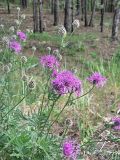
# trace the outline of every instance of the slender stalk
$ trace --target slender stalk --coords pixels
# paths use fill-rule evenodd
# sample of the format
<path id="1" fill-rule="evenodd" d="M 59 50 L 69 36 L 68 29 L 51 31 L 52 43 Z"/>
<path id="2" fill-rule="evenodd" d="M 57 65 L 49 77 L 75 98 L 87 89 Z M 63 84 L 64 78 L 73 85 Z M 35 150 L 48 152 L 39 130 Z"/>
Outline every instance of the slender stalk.
<path id="1" fill-rule="evenodd" d="M 72 93 L 70 93 L 67 101 L 62 109 L 59 113 L 56 118 L 51 124 L 48 129 L 48 131 L 46 137 L 46 139 L 48 135 L 51 128 L 55 122 L 56 122 L 63 111 L 68 104 L 70 100 Z"/>
<path id="2" fill-rule="evenodd" d="M 28 95 L 24 96 L 19 102 L 8 111 L 2 118 L 3 119 L 12 111 L 25 99 L 29 94 L 30 93 L 29 91 Z"/>
<path id="3" fill-rule="evenodd" d="M 49 119 L 54 107 L 56 103 L 60 97 L 59 95 L 58 97 L 53 103 L 48 116 L 43 127 L 42 128 L 42 132 L 43 132 L 46 125 Z"/>
<path id="4" fill-rule="evenodd" d="M 72 102 L 85 96 L 89 93 L 94 89 L 95 85 L 93 84 L 92 88 L 87 92 L 79 97 L 76 98 L 72 100 Z"/>

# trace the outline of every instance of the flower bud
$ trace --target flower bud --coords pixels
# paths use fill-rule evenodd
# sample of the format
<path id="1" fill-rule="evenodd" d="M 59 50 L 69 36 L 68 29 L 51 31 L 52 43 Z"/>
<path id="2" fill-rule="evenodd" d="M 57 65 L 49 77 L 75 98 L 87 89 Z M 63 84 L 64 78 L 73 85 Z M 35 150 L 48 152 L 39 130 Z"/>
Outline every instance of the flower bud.
<path id="1" fill-rule="evenodd" d="M 22 63 L 26 63 L 27 61 L 27 57 L 26 56 L 22 56 L 21 59 Z"/>
<path id="2" fill-rule="evenodd" d="M 7 65 L 5 65 L 3 66 L 3 70 L 5 73 L 9 73 L 10 71 L 10 67 Z"/>
<path id="3" fill-rule="evenodd" d="M 20 11 L 20 7 L 17 7 L 17 10 Z"/>
<path id="4" fill-rule="evenodd" d="M 32 50 L 35 52 L 36 51 L 36 47 L 34 46 L 32 46 Z"/>
<path id="5" fill-rule="evenodd" d="M 67 32 L 64 26 L 62 25 L 58 27 L 58 34 L 59 34 L 64 37 L 66 37 Z"/>
<path id="6" fill-rule="evenodd" d="M 28 81 L 28 77 L 25 73 L 22 77 L 22 80 L 26 82 Z"/>
<path id="7" fill-rule="evenodd" d="M 35 81 L 33 80 L 32 80 L 28 83 L 28 87 L 31 89 L 35 89 L 36 85 Z"/>
<path id="8" fill-rule="evenodd" d="M 47 51 L 50 53 L 51 51 L 51 47 L 47 47 L 46 50 Z"/>
<path id="9" fill-rule="evenodd" d="M 73 126 L 73 122 L 72 119 L 68 118 L 65 120 L 65 125 L 69 127 L 72 127 Z"/>

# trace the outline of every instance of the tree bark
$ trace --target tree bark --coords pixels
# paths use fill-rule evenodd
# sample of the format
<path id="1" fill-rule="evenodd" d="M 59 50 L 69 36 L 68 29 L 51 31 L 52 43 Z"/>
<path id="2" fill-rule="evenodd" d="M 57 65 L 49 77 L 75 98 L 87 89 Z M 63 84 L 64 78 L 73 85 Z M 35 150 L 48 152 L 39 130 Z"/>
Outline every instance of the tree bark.
<path id="1" fill-rule="evenodd" d="M 54 5 L 54 26 L 57 26 L 59 22 L 59 0 L 55 0 Z"/>
<path id="2" fill-rule="evenodd" d="M 42 4 L 43 6 L 42 0 L 38 0 L 39 4 L 39 32 L 42 33 L 44 29 L 43 26 L 43 9 Z"/>
<path id="3" fill-rule="evenodd" d="M 94 0 L 93 5 L 92 12 L 89 24 L 89 26 L 93 27 L 93 20 L 95 12 L 96 4 L 96 0 Z"/>
<path id="4" fill-rule="evenodd" d="M 102 5 L 101 12 L 101 16 L 100 27 L 101 27 L 100 31 L 103 32 L 103 28 L 104 20 L 104 7 L 105 3 L 104 5 L 105 1 L 106 0 L 101 0 L 101 7 Z"/>
<path id="5" fill-rule="evenodd" d="M 84 17 L 85 23 L 85 27 L 89 26 L 88 25 L 87 12 L 87 0 L 84 0 Z"/>
<path id="6" fill-rule="evenodd" d="M 27 0 L 21 0 L 21 5 L 23 9 L 27 8 Z"/>
<path id="7" fill-rule="evenodd" d="M 115 6 L 113 19 L 112 32 L 112 36 L 111 36 L 113 41 L 118 40 L 118 32 L 120 20 L 120 5 L 118 4 L 119 0 L 116 0 L 115 2 Z"/>
<path id="8" fill-rule="evenodd" d="M 8 14 L 10 14 L 10 5 L 9 0 L 7 0 L 7 6 Z"/>
<path id="9" fill-rule="evenodd" d="M 37 0 L 33 0 L 33 17 L 34 29 L 33 28 L 34 33 L 37 32 L 38 32 L 38 17 L 37 4 L 38 6 Z"/>
<path id="10" fill-rule="evenodd" d="M 51 0 L 51 14 L 54 14 L 54 1 L 56 0 Z"/>
<path id="11" fill-rule="evenodd" d="M 72 1 L 70 0 L 65 0 L 65 14 L 64 23 L 64 27 L 65 27 L 67 32 L 72 32 L 72 13 L 71 6 L 72 8 L 71 4 L 72 6 Z"/>
<path id="12" fill-rule="evenodd" d="M 81 21 L 83 21 L 84 17 L 83 19 L 84 13 L 84 0 L 81 0 Z"/>
<path id="13" fill-rule="evenodd" d="M 80 0 L 77 0 L 76 4 L 77 2 L 76 7 L 76 15 L 80 15 Z"/>

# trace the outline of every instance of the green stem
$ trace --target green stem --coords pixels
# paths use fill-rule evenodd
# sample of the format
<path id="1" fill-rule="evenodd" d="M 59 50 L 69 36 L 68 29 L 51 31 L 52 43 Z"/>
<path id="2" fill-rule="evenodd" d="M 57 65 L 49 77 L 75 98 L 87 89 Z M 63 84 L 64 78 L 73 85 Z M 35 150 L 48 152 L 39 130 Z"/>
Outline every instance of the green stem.
<path id="1" fill-rule="evenodd" d="M 67 101 L 62 109 L 59 113 L 56 118 L 49 127 L 48 130 L 46 137 L 46 139 L 48 135 L 51 128 L 55 122 L 56 122 L 63 111 L 68 104 L 71 97 L 72 93 L 70 93 Z"/>
<path id="2" fill-rule="evenodd" d="M 13 107 L 2 117 L 3 119 L 12 111 L 25 99 L 29 94 L 25 96 Z M 29 93 L 30 93 L 30 92 L 29 91 Z"/>
<path id="3" fill-rule="evenodd" d="M 79 97 L 76 98 L 72 100 L 72 102 L 85 96 L 89 93 L 94 89 L 95 85 L 93 84 L 92 88 L 87 92 Z"/>
<path id="4" fill-rule="evenodd" d="M 46 125 L 48 121 L 48 119 L 49 119 L 54 107 L 56 103 L 60 97 L 59 95 L 58 97 L 53 103 L 48 116 L 42 129 L 42 133 L 43 132 Z"/>

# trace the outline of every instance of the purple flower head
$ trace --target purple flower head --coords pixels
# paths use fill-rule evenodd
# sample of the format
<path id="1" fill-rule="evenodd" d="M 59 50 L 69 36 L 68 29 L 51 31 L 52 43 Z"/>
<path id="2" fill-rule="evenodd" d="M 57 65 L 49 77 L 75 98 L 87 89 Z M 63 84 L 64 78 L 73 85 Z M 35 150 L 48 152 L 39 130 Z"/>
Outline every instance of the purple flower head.
<path id="1" fill-rule="evenodd" d="M 106 78 L 102 76 L 99 72 L 94 72 L 91 76 L 86 79 L 91 83 L 94 84 L 99 88 L 99 87 L 103 87 L 105 84 L 107 80 Z"/>
<path id="2" fill-rule="evenodd" d="M 72 160 L 76 160 L 78 156 L 80 151 L 80 147 L 75 141 L 71 140 L 65 140 L 63 144 L 63 153 L 66 158 L 70 158 Z"/>
<path id="3" fill-rule="evenodd" d="M 112 128 L 115 130 L 120 130 L 120 117 L 116 117 L 112 118 L 112 120 L 113 124 L 114 123 Z"/>
<path id="4" fill-rule="evenodd" d="M 57 93 L 61 95 L 69 93 L 72 93 L 70 92 L 77 94 L 75 95 L 80 96 L 82 90 L 82 86 L 81 82 L 78 78 L 74 76 L 72 72 L 68 71 L 63 71 L 59 73 L 58 73 L 56 77 L 52 82 L 52 86 L 53 88 Z"/>
<path id="5" fill-rule="evenodd" d="M 52 72 L 52 76 L 51 74 L 52 78 L 56 78 L 58 74 L 57 70 L 54 69 Z"/>
<path id="6" fill-rule="evenodd" d="M 40 62 L 43 66 L 49 68 L 49 69 L 53 69 L 59 67 L 59 63 L 57 59 L 54 55 L 45 55 L 41 57 Z"/>
<path id="7" fill-rule="evenodd" d="M 20 44 L 21 43 L 19 43 L 16 41 L 11 41 L 9 45 L 10 49 L 17 53 L 21 52 L 22 48 Z"/>
<path id="8" fill-rule="evenodd" d="M 26 34 L 23 32 L 19 31 L 18 33 L 17 31 L 17 36 L 21 39 L 19 40 L 25 41 L 27 38 Z"/>

